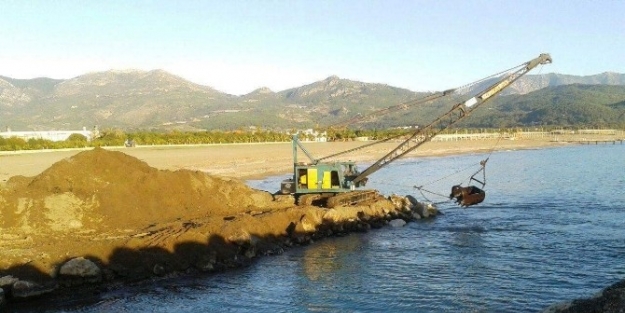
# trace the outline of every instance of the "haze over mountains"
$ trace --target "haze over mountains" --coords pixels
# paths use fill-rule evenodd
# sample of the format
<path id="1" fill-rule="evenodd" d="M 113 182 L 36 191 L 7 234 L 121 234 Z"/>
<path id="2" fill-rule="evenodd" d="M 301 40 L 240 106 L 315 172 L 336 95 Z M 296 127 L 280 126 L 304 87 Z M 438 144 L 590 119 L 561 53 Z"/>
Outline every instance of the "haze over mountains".
<path id="1" fill-rule="evenodd" d="M 253 126 L 265 129 L 297 129 L 328 125 L 345 120 L 358 113 L 363 114 L 418 98 L 428 94 L 386 85 L 348 80 L 333 76 L 310 84 L 276 92 L 262 87 L 248 94 L 240 96 L 230 95 L 207 86 L 198 85 L 161 70 L 147 71 L 128 70 L 91 73 L 65 80 L 45 78 L 27 79 L 16 79 L 0 76 L 0 126 L 18 130 L 51 130 L 89 128 L 154 129 L 206 130 L 217 129 L 225 130 L 244 129 Z M 539 125 L 625 125 L 625 74 L 607 72 L 589 76 L 578 76 L 558 74 L 528 75 L 523 77 L 494 100 L 465 121 L 463 125 L 473 127 L 505 127 Z M 447 108 L 449 103 L 436 102 L 424 105 L 397 114 L 383 117 L 362 126 L 378 128 L 428 123 Z"/>

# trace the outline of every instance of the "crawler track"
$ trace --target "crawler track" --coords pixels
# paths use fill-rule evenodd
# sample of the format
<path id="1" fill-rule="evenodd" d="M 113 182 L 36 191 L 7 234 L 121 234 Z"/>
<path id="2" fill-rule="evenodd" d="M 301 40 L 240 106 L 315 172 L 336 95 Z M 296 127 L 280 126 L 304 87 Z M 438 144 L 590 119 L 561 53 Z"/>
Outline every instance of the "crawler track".
<path id="1" fill-rule="evenodd" d="M 366 201 L 375 199 L 379 197 L 378 191 L 374 190 L 367 190 L 363 191 L 352 191 L 352 192 L 336 194 L 335 196 L 328 198 L 326 205 L 329 209 L 337 206 L 354 205 Z"/>
<path id="2" fill-rule="evenodd" d="M 331 208 L 338 206 L 344 206 L 355 205 L 362 202 L 376 199 L 380 196 L 377 190 L 366 190 L 364 191 L 355 191 L 340 193 L 329 193 L 307 194 L 300 195 L 297 200 L 297 204 L 304 206 L 310 205 L 322 207 Z"/>

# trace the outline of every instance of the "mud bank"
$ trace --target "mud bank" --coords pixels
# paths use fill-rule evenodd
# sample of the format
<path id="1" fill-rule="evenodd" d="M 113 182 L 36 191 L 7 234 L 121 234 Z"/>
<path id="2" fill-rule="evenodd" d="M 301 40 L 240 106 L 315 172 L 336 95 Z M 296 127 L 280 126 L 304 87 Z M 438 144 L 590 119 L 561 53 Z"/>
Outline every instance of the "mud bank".
<path id="1" fill-rule="evenodd" d="M 309 244 L 326 237 L 366 231 L 388 225 L 400 226 L 407 222 L 436 215 L 437 209 L 420 204 L 413 197 L 385 196 L 358 205 L 328 209 L 311 206 L 294 206 L 294 198 L 275 199 L 270 193 L 249 188 L 241 181 L 213 176 L 197 171 L 182 170 L 174 171 L 158 170 L 135 158 L 123 153 L 96 148 L 57 162 L 39 175 L 32 177 L 15 176 L 9 179 L 0 194 L 0 306 L 6 308 L 18 302 L 32 302 L 57 296 L 93 293 L 121 282 L 135 281 L 179 273 L 212 272 L 247 266 L 260 256 L 278 254 L 292 246 Z"/>

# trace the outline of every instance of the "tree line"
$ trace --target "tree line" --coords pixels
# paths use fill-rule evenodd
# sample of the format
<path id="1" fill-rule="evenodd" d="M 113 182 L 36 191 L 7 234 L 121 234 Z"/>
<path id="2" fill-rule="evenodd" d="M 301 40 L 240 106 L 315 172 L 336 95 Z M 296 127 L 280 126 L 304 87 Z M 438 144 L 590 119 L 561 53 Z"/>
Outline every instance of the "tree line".
<path id="1" fill-rule="evenodd" d="M 208 144 L 256 143 L 279 142 L 289 142 L 297 131 L 293 130 L 286 132 L 260 130 L 252 131 L 213 131 L 191 132 L 178 131 L 164 132 L 154 132 L 146 131 L 128 132 L 116 129 L 102 131 L 91 140 L 81 134 L 73 134 L 63 141 L 53 141 L 45 139 L 24 139 L 16 137 L 5 138 L 0 136 L 0 151 L 38 150 L 49 149 L 57 149 L 141 145 L 185 145 Z M 298 139 L 305 141 L 314 141 L 321 137 L 328 141 L 350 141 L 360 137 L 366 137 L 371 140 L 376 140 L 413 134 L 417 128 L 392 128 L 390 129 L 330 129 L 325 131 L 317 130 L 316 135 L 309 133 L 298 133 Z M 466 133 L 487 132 L 512 133 L 528 129 L 508 128 L 493 129 L 489 128 L 470 128 L 466 129 L 450 129 L 441 133 Z M 540 128 L 540 131 L 548 131 L 560 129 L 563 127 Z"/>
<path id="2" fill-rule="evenodd" d="M 4 138 L 0 136 L 0 151 L 36 150 L 98 147 L 134 145 L 179 145 L 212 144 L 253 143 L 280 142 L 289 142 L 297 131 L 293 130 L 284 132 L 260 130 L 254 131 L 214 131 L 192 132 L 175 131 L 167 132 L 154 132 L 146 131 L 128 132 L 118 129 L 102 130 L 91 140 L 81 134 L 73 134 L 63 141 L 55 141 L 37 138 L 25 139 L 17 137 Z M 298 133 L 298 139 L 305 141 L 314 141 L 323 136 L 327 141 L 338 141 L 353 140 L 358 137 L 367 137 L 374 139 L 397 135 L 406 131 L 400 129 L 378 130 L 359 130 L 343 129 L 324 132 L 319 131 L 314 135 L 310 133 Z"/>
<path id="3" fill-rule="evenodd" d="M 146 131 L 130 132 L 126 132 L 122 130 L 115 129 L 101 131 L 91 140 L 81 134 L 71 134 L 68 139 L 61 141 L 53 141 L 45 139 L 25 139 L 17 137 L 4 138 L 0 136 L 0 151 L 36 150 L 49 149 L 83 148 L 94 147 L 121 146 L 127 145 L 131 143 L 135 145 L 177 145 L 210 144 L 249 143 L 276 142 L 285 142 L 291 140 L 292 136 L 287 133 L 283 133 L 272 131 L 221 131 L 187 132 L 178 131 L 166 132 L 150 132 Z"/>

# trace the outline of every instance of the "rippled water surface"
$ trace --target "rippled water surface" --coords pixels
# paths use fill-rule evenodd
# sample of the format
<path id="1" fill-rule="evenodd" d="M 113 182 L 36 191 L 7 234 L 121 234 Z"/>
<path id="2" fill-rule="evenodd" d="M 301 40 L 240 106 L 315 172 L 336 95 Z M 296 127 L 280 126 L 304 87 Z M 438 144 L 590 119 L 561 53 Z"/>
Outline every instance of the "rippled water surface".
<path id="1" fill-rule="evenodd" d="M 326 239 L 307 247 L 290 249 L 284 255 L 261 258 L 250 267 L 220 274 L 160 280 L 127 287 L 104 294 L 93 304 L 49 310 L 71 312 L 420 312 L 537 312 L 554 303 L 594 294 L 604 287 L 625 277 L 625 145 L 598 145 L 535 150 L 496 152 L 491 155 L 487 167 L 487 197 L 482 205 L 462 210 L 447 202 L 438 205 L 445 214 L 433 220 L 411 223 L 401 228 L 385 228 L 366 233 Z M 466 183 L 477 163 L 488 155 L 465 155 L 400 161 L 374 174 L 370 179 L 370 186 L 387 194 L 413 195 L 436 202 L 446 200 L 430 193 L 418 193 L 415 185 L 436 193 L 447 194 L 452 184 Z M 260 181 L 249 181 L 251 186 L 275 191 L 284 175 Z"/>

